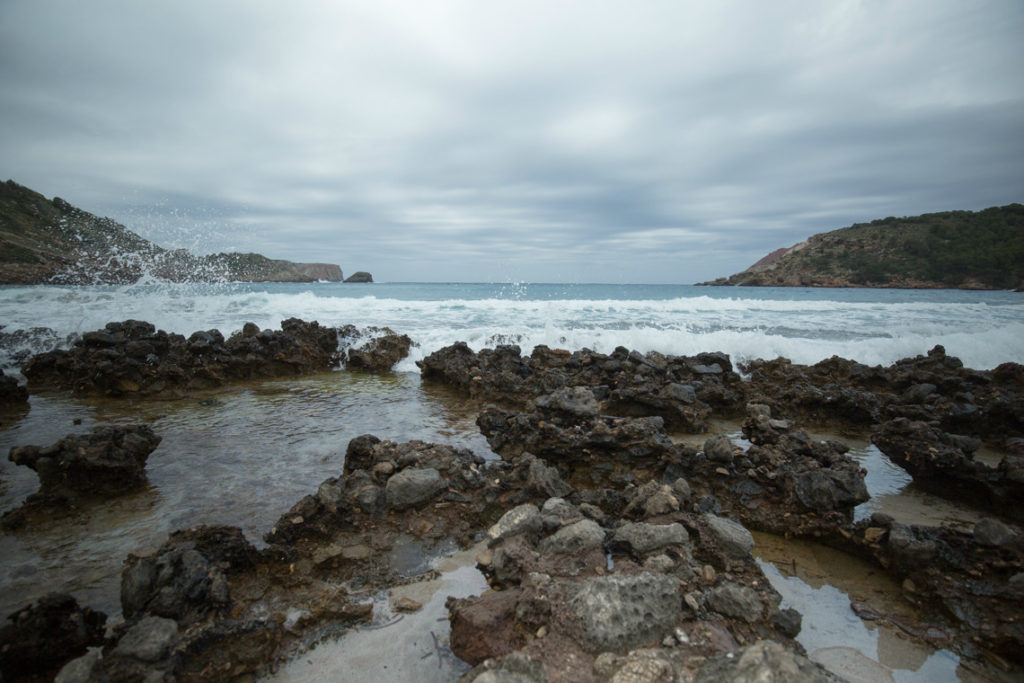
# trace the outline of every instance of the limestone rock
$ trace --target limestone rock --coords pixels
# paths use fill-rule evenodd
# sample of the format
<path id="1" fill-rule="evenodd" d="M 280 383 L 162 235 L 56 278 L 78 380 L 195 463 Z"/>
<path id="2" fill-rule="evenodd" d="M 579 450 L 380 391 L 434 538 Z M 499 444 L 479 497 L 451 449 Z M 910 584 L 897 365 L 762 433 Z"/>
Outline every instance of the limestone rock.
<path id="1" fill-rule="evenodd" d="M 710 534 L 714 543 L 728 555 L 740 558 L 748 556 L 754 545 L 754 540 L 750 532 L 741 524 L 734 520 L 710 514 L 706 514 L 701 517 L 701 521 Z"/>
<path id="2" fill-rule="evenodd" d="M 538 546 L 538 550 L 543 554 L 556 553 L 568 554 L 584 548 L 598 546 L 604 542 L 605 532 L 595 521 L 588 519 L 584 519 L 562 528 L 550 536 L 543 539 Z"/>
<path id="3" fill-rule="evenodd" d="M 570 607 L 583 625 L 586 644 L 596 652 L 609 651 L 622 653 L 651 641 L 659 641 L 673 629 L 682 612 L 678 581 L 668 576 L 646 572 L 640 574 L 603 576 L 587 580 L 570 601 Z"/>
<path id="4" fill-rule="evenodd" d="M 686 546 L 689 542 L 689 537 L 685 528 L 679 523 L 659 525 L 641 522 L 624 524 L 615 531 L 612 540 L 613 547 L 619 547 L 624 548 L 636 555 L 641 556 L 658 549 L 674 546 Z"/>

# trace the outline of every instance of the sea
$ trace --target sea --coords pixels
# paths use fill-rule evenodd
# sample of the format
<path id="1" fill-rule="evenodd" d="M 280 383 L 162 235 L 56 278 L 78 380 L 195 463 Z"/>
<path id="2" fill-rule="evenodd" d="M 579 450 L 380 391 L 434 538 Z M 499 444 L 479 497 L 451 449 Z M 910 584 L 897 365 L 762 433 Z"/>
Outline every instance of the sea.
<path id="1" fill-rule="evenodd" d="M 7 331 L 43 326 L 63 337 L 99 328 L 111 320 L 143 319 L 166 331 L 184 334 L 216 327 L 226 335 L 248 322 L 273 329 L 290 316 L 325 324 L 387 327 L 410 336 L 418 344 L 395 371 L 416 372 L 415 360 L 456 341 L 465 341 L 474 349 L 517 343 L 526 354 L 539 344 L 572 350 L 586 348 L 605 353 L 617 347 L 685 356 L 707 351 L 725 351 L 737 362 L 782 357 L 807 365 L 835 355 L 875 366 L 924 353 L 939 343 L 973 369 L 990 369 L 1007 360 L 1024 364 L 1024 294 L 1006 291 L 714 287 L 629 284 L 542 284 L 510 282 L 502 283 L 299 283 L 141 284 L 126 286 L 58 286 L 0 287 L 0 322 Z M 0 367 L 11 368 L 9 357 L 0 354 Z"/>
<path id="2" fill-rule="evenodd" d="M 398 442 L 419 439 L 465 447 L 487 458 L 496 458 L 474 423 L 480 407 L 444 387 L 421 383 L 416 360 L 460 340 L 475 350 L 513 343 L 528 355 L 536 345 L 610 353 L 616 347 L 681 355 L 721 350 L 735 362 L 782 357 L 808 365 L 835 355 L 871 365 L 887 365 L 940 345 L 970 368 L 991 369 L 1004 362 L 1024 363 L 1024 293 L 995 291 L 697 287 L 688 285 L 487 283 L 243 283 L 181 284 L 146 282 L 127 286 L 0 286 L 0 367 L 17 377 L 26 355 L 71 343 L 76 335 L 127 319 L 145 320 L 166 331 L 185 335 L 215 328 L 227 336 L 249 322 L 275 330 L 287 317 L 315 320 L 326 326 L 387 327 L 414 340 L 410 356 L 385 375 L 344 371 L 248 383 L 177 400 L 84 399 L 57 392 L 32 393 L 28 410 L 0 411 L 0 455 L 20 444 L 46 445 L 99 424 L 146 422 L 164 439 L 147 461 L 148 485 L 125 496 L 36 517 L 23 529 L 0 534 L 0 619 L 51 590 L 70 592 L 83 603 L 119 618 L 119 574 L 127 553 L 159 546 L 173 530 L 199 524 L 236 524 L 256 546 L 279 517 L 328 477 L 341 474 L 347 441 L 366 432 Z M 897 632 L 858 620 L 846 607 L 850 600 L 882 593 L 885 586 L 861 583 L 863 576 L 879 576 L 869 568 L 845 584 L 840 578 L 851 562 L 844 555 L 828 565 L 814 546 L 800 566 L 830 567 L 813 576 L 786 572 L 798 548 L 783 539 L 778 549 L 760 536 L 754 554 L 785 601 L 805 614 L 802 643 L 823 657 L 865 659 L 900 681 L 993 680 L 950 652 L 915 646 Z M 884 458 L 868 441 L 842 437 L 865 468 L 872 500 L 857 509 L 858 518 L 879 510 L 908 523 L 946 523 L 969 527 L 978 515 L 916 490 L 907 474 Z M 39 486 L 35 473 L 0 458 L 0 514 L 16 507 Z M 280 680 L 335 680 L 352 654 L 321 649 L 318 662 L 319 677 L 300 669 Z M 452 681 L 462 670 L 458 663 L 424 669 L 418 650 L 410 655 L 405 679 Z M 400 680 L 370 659 L 351 673 L 357 680 Z M 478 592 L 486 586 L 470 564 L 453 571 L 474 574 L 442 590 Z M 428 627 L 443 640 L 443 594 Z M 714 427 L 741 442 L 737 424 Z M 361 647 L 358 639 L 341 640 L 339 646 Z M 412 641 L 429 637 L 414 631 L 404 635 Z"/>

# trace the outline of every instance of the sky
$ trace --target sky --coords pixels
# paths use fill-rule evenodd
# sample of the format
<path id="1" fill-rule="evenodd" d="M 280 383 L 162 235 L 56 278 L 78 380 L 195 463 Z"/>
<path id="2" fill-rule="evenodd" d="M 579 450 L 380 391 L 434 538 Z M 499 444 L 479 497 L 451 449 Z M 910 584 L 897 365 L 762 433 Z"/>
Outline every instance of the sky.
<path id="1" fill-rule="evenodd" d="M 163 246 L 201 251 L 255 251 L 274 258 L 339 264 L 346 273 L 369 270 L 377 281 L 692 283 L 740 272 L 771 251 L 859 221 L 1024 202 L 1024 2 L 1017 0 L 558 1 L 224 0 L 0 0 L 0 176 L 114 220 Z"/>

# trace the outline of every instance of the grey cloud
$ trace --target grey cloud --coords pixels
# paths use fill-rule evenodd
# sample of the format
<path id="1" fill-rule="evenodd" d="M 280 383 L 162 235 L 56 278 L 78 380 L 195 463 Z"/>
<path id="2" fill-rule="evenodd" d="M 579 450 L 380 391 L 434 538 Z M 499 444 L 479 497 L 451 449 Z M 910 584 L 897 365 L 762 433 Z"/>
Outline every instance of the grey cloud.
<path id="1" fill-rule="evenodd" d="M 155 2 L 137 3 L 6 0 L 0 14 L 0 174 L 121 221 L 156 241 L 203 250 L 238 248 L 283 258 L 338 261 L 346 270 L 369 269 L 380 279 L 558 279 L 688 282 L 734 273 L 769 251 L 822 231 L 873 218 L 1017 202 L 1024 183 L 1023 5 L 1003 2 L 807 3 L 800 2 L 586 3 L 313 3 Z"/>

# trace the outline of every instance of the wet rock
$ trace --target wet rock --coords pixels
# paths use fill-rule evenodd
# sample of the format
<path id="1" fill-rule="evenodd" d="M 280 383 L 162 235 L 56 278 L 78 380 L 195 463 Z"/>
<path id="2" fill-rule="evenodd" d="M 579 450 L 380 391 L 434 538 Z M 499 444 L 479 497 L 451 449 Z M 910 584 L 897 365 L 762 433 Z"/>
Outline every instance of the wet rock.
<path id="1" fill-rule="evenodd" d="M 539 552 L 543 554 L 570 554 L 584 548 L 600 546 L 604 542 L 605 530 L 592 520 L 584 519 L 563 527 L 553 534 L 541 540 L 538 546 Z"/>
<path id="2" fill-rule="evenodd" d="M 194 543 L 168 541 L 155 553 L 143 556 L 131 555 L 126 561 L 121 580 L 121 603 L 125 616 L 130 619 L 146 615 L 165 617 L 176 620 L 183 625 L 196 621 L 229 605 L 230 597 L 228 580 L 223 570 L 197 550 Z"/>
<path id="3" fill-rule="evenodd" d="M 664 524 L 651 524 L 643 522 L 624 524 L 617 529 L 612 537 L 611 544 L 613 548 L 620 548 L 639 557 L 656 550 L 668 547 L 689 545 L 689 538 L 686 530 L 680 523 Z"/>
<path id="4" fill-rule="evenodd" d="M 338 364 L 338 340 L 336 330 L 293 318 L 281 322 L 281 331 L 265 330 L 255 333 L 248 326 L 225 340 L 218 330 L 198 331 L 187 339 L 180 334 L 169 334 L 146 322 L 133 320 L 108 323 L 104 329 L 86 333 L 69 350 L 55 350 L 33 356 L 23 369 L 30 385 L 66 388 L 78 395 L 119 397 L 162 396 L 176 397 L 192 391 L 216 388 L 235 381 L 285 376 L 327 370 Z"/>
<path id="5" fill-rule="evenodd" d="M 583 519 L 583 514 L 578 508 L 562 498 L 556 497 L 552 497 L 545 501 L 541 508 L 541 516 L 546 530 L 558 529 L 566 525 Z"/>
<path id="6" fill-rule="evenodd" d="M 734 458 L 733 446 L 731 441 L 726 435 L 720 435 L 709 438 L 704 445 L 704 452 L 710 461 L 723 463 L 731 463 Z"/>
<path id="7" fill-rule="evenodd" d="M 793 474 L 796 498 L 807 508 L 818 511 L 825 511 L 851 508 L 869 499 L 863 473 L 849 469 L 824 468 Z"/>
<path id="8" fill-rule="evenodd" d="M 841 680 L 805 657 L 789 652 L 780 644 L 773 641 L 763 641 L 746 647 L 728 657 L 723 656 L 712 659 L 702 667 L 696 678 L 697 683 L 716 683 L 720 681 L 729 681 L 733 683 L 758 683 L 770 681 L 783 681 L 795 683 L 836 683 Z"/>
<path id="9" fill-rule="evenodd" d="M 623 516 L 635 517 L 640 516 L 645 518 L 665 515 L 680 510 L 680 503 L 673 493 L 672 487 L 655 481 L 650 481 L 632 490 L 628 495 L 629 501 Z"/>
<path id="10" fill-rule="evenodd" d="M 530 454 L 523 454 L 523 459 L 528 457 L 526 489 L 530 492 L 540 496 L 553 497 L 563 497 L 568 495 L 573 491 L 572 487 L 562 480 L 557 469 L 547 464 L 542 460 Z"/>
<path id="11" fill-rule="evenodd" d="M 229 575 L 247 570 L 254 566 L 260 559 L 259 553 L 238 527 L 219 525 L 210 526 L 200 525 L 189 529 L 174 531 L 169 537 L 168 542 L 172 544 L 190 544 L 202 555 Z"/>
<path id="12" fill-rule="evenodd" d="M 70 661 L 62 667 L 54 679 L 54 683 L 87 683 L 90 678 L 100 656 L 100 650 L 97 648 L 89 651 L 85 654 Z"/>
<path id="13" fill-rule="evenodd" d="M 675 579 L 658 574 L 644 572 L 636 575 L 617 575 L 593 578 L 584 582 L 568 604 L 583 625 L 585 644 L 595 652 L 610 651 L 621 653 L 649 642 L 658 642 L 673 629 L 682 612 L 678 584 Z"/>
<path id="14" fill-rule="evenodd" d="M 401 471 L 389 478 L 385 489 L 387 500 L 387 505 L 393 509 L 400 510 L 421 505 L 435 498 L 447 488 L 447 482 L 435 468 L 409 468 Z"/>
<path id="15" fill-rule="evenodd" d="M 923 569 L 939 555 L 939 543 L 917 527 L 898 524 L 893 524 L 889 531 L 887 545 L 894 561 L 902 572 L 909 573 Z"/>
<path id="16" fill-rule="evenodd" d="M 510 413 L 490 405 L 478 416 L 477 423 L 493 449 L 505 458 L 514 458 L 526 452 L 542 458 L 556 467 L 570 485 L 594 485 L 605 482 L 625 483 L 633 480 L 647 468 L 663 468 L 666 461 L 680 458 L 679 451 L 666 434 L 661 418 L 616 418 L 602 417 L 558 422 L 553 419 L 545 419 L 536 413 Z"/>
<path id="17" fill-rule="evenodd" d="M 734 520 L 710 514 L 704 514 L 700 519 L 715 544 L 727 554 L 733 557 L 741 558 L 748 557 L 754 545 L 754 540 L 750 532 L 741 524 Z"/>
<path id="18" fill-rule="evenodd" d="M 26 388 L 20 385 L 16 378 L 4 374 L 3 370 L 0 368 L 0 406 L 9 406 L 27 403 L 28 399 L 28 392 Z"/>
<path id="19" fill-rule="evenodd" d="M 292 545 L 303 539 L 328 539 L 341 528 L 349 526 L 362 514 L 402 514 L 432 501 L 441 506 L 445 501 L 466 500 L 466 495 L 485 487 L 484 460 L 467 449 L 418 441 L 399 443 L 383 440 L 371 435 L 363 435 L 350 441 L 347 450 L 343 476 L 329 478 L 320 484 L 317 494 L 304 497 L 280 518 L 265 538 L 269 543 Z"/>
<path id="20" fill-rule="evenodd" d="M 141 619 L 124 633 L 111 653 L 112 656 L 133 658 L 143 662 L 155 662 L 165 659 L 177 644 L 179 640 L 178 624 L 175 620 L 156 616 L 148 616 Z"/>
<path id="21" fill-rule="evenodd" d="M 581 386 L 573 386 L 559 389 L 545 396 L 538 398 L 535 403 L 538 409 L 548 414 L 563 413 L 578 417 L 596 417 L 599 413 L 599 406 L 593 392 L 590 388 Z"/>
<path id="22" fill-rule="evenodd" d="M 692 494 L 691 487 L 685 478 L 679 477 L 674 480 L 672 484 L 672 491 L 675 498 L 676 498 L 680 505 L 684 505 L 689 502 Z"/>
<path id="23" fill-rule="evenodd" d="M 537 535 L 543 528 L 543 520 L 540 512 L 534 504 L 522 504 L 508 511 L 493 526 L 488 529 L 488 537 L 492 545 L 501 540 L 520 534 Z"/>
<path id="24" fill-rule="evenodd" d="M 386 372 L 391 370 L 395 364 L 408 356 L 412 341 L 407 335 L 400 335 L 385 327 L 385 335 L 373 338 L 362 346 L 348 349 L 346 366 L 350 369 L 358 369 L 379 372 Z"/>
<path id="25" fill-rule="evenodd" d="M 4 681 L 53 676 L 65 662 L 85 654 L 87 647 L 103 644 L 106 615 L 86 607 L 80 607 L 72 595 L 49 593 L 36 602 L 11 614 L 0 628 L 0 675 Z"/>
<path id="26" fill-rule="evenodd" d="M 796 638 L 799 634 L 802 628 L 802 615 L 796 610 L 792 608 L 777 610 L 771 615 L 771 623 L 779 633 L 789 638 Z"/>
<path id="27" fill-rule="evenodd" d="M 667 356 L 655 353 L 642 354 L 619 347 L 608 356 L 585 349 L 572 354 L 538 345 L 529 357 L 523 358 L 517 346 L 501 346 L 476 353 L 461 342 L 431 354 L 419 363 L 424 380 L 445 382 L 466 392 L 472 397 L 522 409 L 536 409 L 549 417 L 556 413 L 582 418 L 595 417 L 602 412 L 622 417 L 658 416 L 671 428 L 698 433 L 707 431 L 706 419 L 715 405 L 734 406 L 744 391 L 742 381 L 725 354 L 702 354 L 694 358 Z M 583 389 L 588 387 L 597 405 L 592 404 Z"/>
<path id="28" fill-rule="evenodd" d="M 973 533 L 973 537 L 979 544 L 989 546 L 1003 546 L 1013 541 L 1018 535 L 1013 529 L 999 521 L 991 518 L 987 518 L 980 521 L 974 526 Z"/>
<path id="29" fill-rule="evenodd" d="M 40 480 L 39 496 L 42 500 L 119 495 L 134 489 L 145 482 L 145 464 L 149 455 L 159 445 L 161 438 L 147 425 L 100 426 L 83 435 L 69 435 L 49 447 L 30 446 L 18 446 L 11 449 L 8 459 L 17 464 L 26 466 L 36 471 Z"/>
<path id="30" fill-rule="evenodd" d="M 1014 456 L 1007 456 L 997 469 L 973 460 L 971 454 L 980 445 L 977 440 L 950 434 L 923 422 L 897 418 L 882 425 L 871 435 L 872 442 L 895 463 L 907 471 L 921 487 L 938 495 L 961 500 L 1024 520 L 1024 512 L 1016 503 L 1024 494 L 1024 478 L 1017 475 Z"/>
<path id="31" fill-rule="evenodd" d="M 724 615 L 744 620 L 750 623 L 756 622 L 762 618 L 763 605 L 757 593 L 752 589 L 745 586 L 730 582 L 725 582 L 711 590 L 707 596 L 707 604 L 709 608 Z"/>

